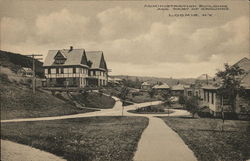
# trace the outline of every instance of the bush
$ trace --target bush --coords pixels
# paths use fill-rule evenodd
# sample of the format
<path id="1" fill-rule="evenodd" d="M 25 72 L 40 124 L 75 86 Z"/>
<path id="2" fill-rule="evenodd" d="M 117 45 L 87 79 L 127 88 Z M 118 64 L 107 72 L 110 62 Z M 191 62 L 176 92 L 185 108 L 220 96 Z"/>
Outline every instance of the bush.
<path id="1" fill-rule="evenodd" d="M 186 100 L 187 99 L 183 96 L 185 95 L 180 95 L 178 101 L 179 104 L 183 106 L 185 104 Z"/>
<path id="2" fill-rule="evenodd" d="M 145 107 L 136 109 L 136 112 L 156 112 L 154 113 L 160 112 L 164 112 L 166 111 L 162 108 L 153 106 L 149 106 Z"/>
<path id="3" fill-rule="evenodd" d="M 192 116 L 193 118 L 195 114 L 199 111 L 198 108 L 199 108 L 198 105 L 199 105 L 198 102 L 198 98 L 197 97 L 193 97 L 191 98 L 186 100 L 185 102 L 185 106 L 188 111 L 192 114 Z"/>

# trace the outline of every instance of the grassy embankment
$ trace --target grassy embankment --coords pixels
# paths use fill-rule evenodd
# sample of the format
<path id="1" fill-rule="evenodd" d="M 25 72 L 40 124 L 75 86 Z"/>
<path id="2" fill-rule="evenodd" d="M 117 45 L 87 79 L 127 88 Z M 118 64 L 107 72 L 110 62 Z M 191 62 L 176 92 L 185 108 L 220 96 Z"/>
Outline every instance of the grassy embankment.
<path id="1" fill-rule="evenodd" d="M 142 103 L 146 102 L 155 101 L 159 100 L 159 96 L 157 96 L 157 95 L 151 98 L 148 93 L 149 92 L 138 92 L 137 94 L 133 95 L 131 91 L 127 94 L 126 101 L 131 102 L 138 103 Z M 118 97 L 119 97 L 119 95 L 122 89 L 122 87 L 106 87 L 101 90 L 104 92 L 104 93 Z"/>
<path id="2" fill-rule="evenodd" d="M 19 81 L 19 78 L 12 74 L 12 80 L 9 79 L 7 74 L 0 73 L 1 84 L 0 83 L 1 106 L 1 120 L 8 119 L 21 118 L 38 117 L 55 116 L 82 113 L 94 111 L 94 110 L 85 109 L 81 109 L 74 106 L 68 102 L 66 102 L 51 95 L 46 93 L 44 93 L 38 90 L 35 94 L 32 93 L 32 89 L 22 83 L 22 81 Z"/>
<path id="3" fill-rule="evenodd" d="M 241 161 L 245 160 L 250 159 L 250 122 L 248 121 L 230 120 L 226 120 L 223 127 L 224 130 L 222 132 L 222 120 L 218 119 L 213 119 L 201 118 L 197 119 L 187 118 L 177 118 L 161 117 L 173 130 L 177 132 L 184 141 L 193 151 L 199 161 L 216 161 L 220 160 L 227 161 Z"/>
<path id="4" fill-rule="evenodd" d="M 143 117 L 94 117 L 90 118 L 84 118 L 61 120 L 34 122 L 6 123 L 1 123 L 1 139 L 5 139 L 24 144 L 50 152 L 56 155 L 61 156 L 69 161 L 94 161 L 92 160 L 101 161 L 116 161 L 120 160 L 125 161 L 132 161 L 133 156 L 142 133 L 148 124 L 148 119 Z"/>
<path id="5" fill-rule="evenodd" d="M 104 109 L 113 108 L 115 101 L 112 97 L 104 95 L 100 93 L 92 92 L 87 92 L 83 94 L 80 94 L 76 93 L 72 94 L 73 99 L 84 106 L 88 107 Z"/>

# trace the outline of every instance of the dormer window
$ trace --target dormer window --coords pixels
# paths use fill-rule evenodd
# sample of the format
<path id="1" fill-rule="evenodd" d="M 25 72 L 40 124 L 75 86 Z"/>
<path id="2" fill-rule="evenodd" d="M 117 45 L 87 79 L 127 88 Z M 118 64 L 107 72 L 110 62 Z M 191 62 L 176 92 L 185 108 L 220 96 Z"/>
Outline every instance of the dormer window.
<path id="1" fill-rule="evenodd" d="M 54 63 L 57 64 L 64 64 L 66 60 L 66 56 L 65 58 L 64 54 L 62 54 L 60 50 L 59 50 L 55 56 L 54 59 L 55 59 Z"/>
<path id="2" fill-rule="evenodd" d="M 65 60 L 61 60 L 57 59 L 55 60 L 55 64 L 64 64 Z"/>

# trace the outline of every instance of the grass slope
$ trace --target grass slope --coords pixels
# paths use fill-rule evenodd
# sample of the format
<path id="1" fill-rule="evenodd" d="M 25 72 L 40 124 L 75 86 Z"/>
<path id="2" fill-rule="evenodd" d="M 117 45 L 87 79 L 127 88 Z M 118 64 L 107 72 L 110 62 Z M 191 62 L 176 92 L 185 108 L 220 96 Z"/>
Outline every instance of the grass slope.
<path id="1" fill-rule="evenodd" d="M 84 118 L 61 120 L 34 122 L 6 123 L 1 123 L 1 139 L 5 139 L 24 144 L 53 153 L 66 159 L 69 161 L 132 161 L 133 156 L 137 146 L 137 144 L 143 131 L 148 124 L 148 119 L 143 117 L 94 117 L 90 118 Z"/>
<path id="2" fill-rule="evenodd" d="M 104 95 L 100 93 L 92 92 L 87 92 L 84 94 L 76 94 L 78 93 L 72 94 L 73 98 L 74 99 L 78 102 L 85 105 L 87 107 L 99 108 L 104 109 L 113 108 L 115 101 L 112 97 Z"/>
<path id="3" fill-rule="evenodd" d="M 1 82 L 0 86 L 1 104 L 1 120 L 8 119 L 21 118 L 38 117 L 53 116 L 73 114 L 80 113 L 90 112 L 94 110 L 80 109 L 74 106 L 49 94 L 38 91 L 34 94 L 33 94 L 31 89 L 17 82 L 10 82 L 7 75 L 0 74 Z"/>
<path id="4" fill-rule="evenodd" d="M 4 51 L 0 50 L 0 63 L 2 66 L 10 68 L 12 71 L 16 72 L 21 67 L 25 67 L 32 68 L 33 60 L 32 58 L 27 56 L 15 53 Z M 39 75 L 40 77 L 44 77 L 44 71 L 42 67 L 43 63 L 37 60 L 35 60 L 36 70 L 36 75 Z"/>
<path id="5" fill-rule="evenodd" d="M 248 121 L 230 120 L 226 120 L 224 126 L 224 131 L 221 131 L 222 120 L 216 119 L 207 119 L 201 118 L 203 119 L 181 118 L 173 118 L 161 117 L 174 131 L 176 131 L 185 142 L 194 152 L 199 161 L 241 161 L 246 160 L 250 158 L 250 122 Z"/>

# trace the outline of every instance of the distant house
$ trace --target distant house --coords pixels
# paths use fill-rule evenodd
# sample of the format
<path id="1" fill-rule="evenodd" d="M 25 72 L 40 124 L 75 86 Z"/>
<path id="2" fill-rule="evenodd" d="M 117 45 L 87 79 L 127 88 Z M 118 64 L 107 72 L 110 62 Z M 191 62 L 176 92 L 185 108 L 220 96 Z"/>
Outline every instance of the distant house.
<path id="1" fill-rule="evenodd" d="M 122 83 L 122 79 L 114 77 L 108 77 L 108 83 L 115 84 L 119 85 L 120 84 Z"/>
<path id="2" fill-rule="evenodd" d="M 202 93 L 203 91 L 200 84 L 192 84 L 189 86 L 184 86 L 184 96 L 188 98 L 195 97 L 202 99 Z"/>
<path id="3" fill-rule="evenodd" d="M 30 68 L 25 67 L 21 67 L 17 72 L 18 77 L 19 76 L 26 77 L 32 77 L 33 75 L 33 70 Z"/>
<path id="4" fill-rule="evenodd" d="M 107 85 L 108 75 L 108 71 L 105 59 L 102 51 L 86 51 L 83 49 L 74 49 L 71 46 L 70 49 L 54 50 L 49 50 L 49 51 L 43 65 L 45 71 L 45 75 L 47 83 L 46 83 L 48 87 L 76 87 L 81 88 L 87 86 L 87 85 L 92 86 L 102 86 Z"/>
<path id="5" fill-rule="evenodd" d="M 160 85 L 158 84 L 155 85 L 151 88 L 154 90 L 158 92 L 168 92 L 169 94 L 170 90 L 170 87 L 165 83 L 164 83 Z"/>
<path id="6" fill-rule="evenodd" d="M 179 85 L 175 85 L 171 87 L 171 93 L 173 96 L 177 96 L 184 95 L 184 85 L 178 84 Z"/>
<path id="7" fill-rule="evenodd" d="M 143 82 L 141 85 L 141 89 L 144 90 L 150 90 L 151 88 L 151 84 L 150 84 L 147 82 Z"/>
<path id="8" fill-rule="evenodd" d="M 203 96 L 203 105 L 208 106 L 209 108 L 211 113 L 216 116 L 221 114 L 222 107 L 225 112 L 234 112 L 238 114 L 243 114 L 247 113 L 250 114 L 250 98 L 246 98 L 239 94 L 236 98 L 236 107 L 235 111 L 230 111 L 230 107 L 228 98 L 224 97 L 222 99 L 222 96 L 218 94 L 218 90 L 221 84 L 217 82 L 216 84 L 212 84 L 206 85 L 202 87 L 204 91 Z M 245 70 L 246 74 L 241 78 L 241 86 L 244 87 L 244 91 L 249 97 L 250 95 L 250 60 L 246 58 L 244 58 L 235 64 L 236 65 Z"/>

